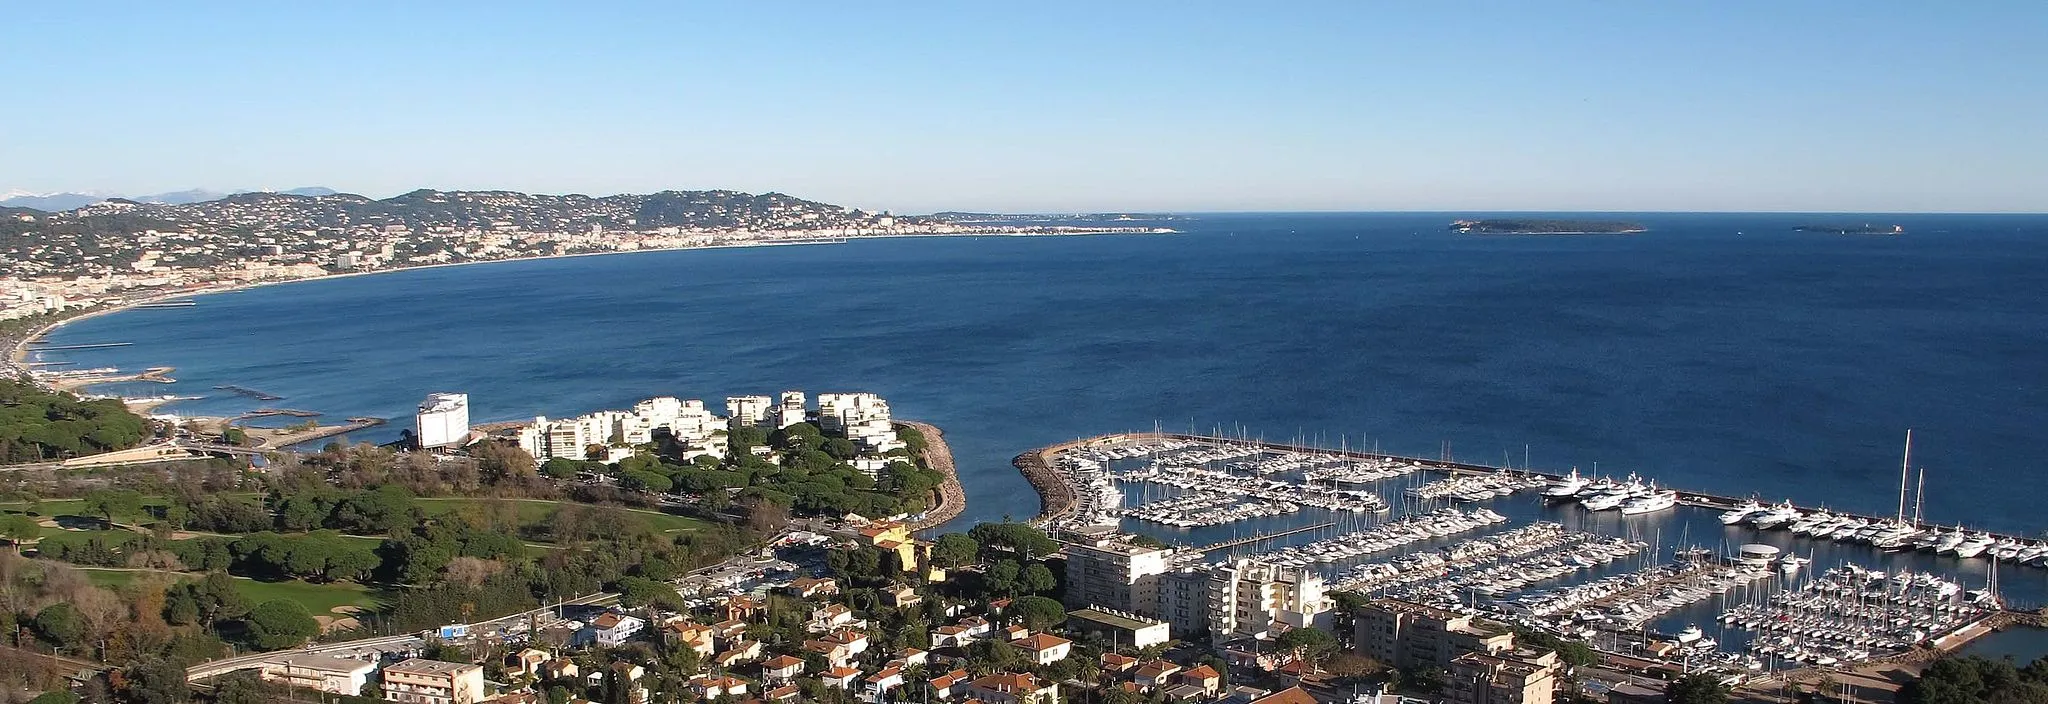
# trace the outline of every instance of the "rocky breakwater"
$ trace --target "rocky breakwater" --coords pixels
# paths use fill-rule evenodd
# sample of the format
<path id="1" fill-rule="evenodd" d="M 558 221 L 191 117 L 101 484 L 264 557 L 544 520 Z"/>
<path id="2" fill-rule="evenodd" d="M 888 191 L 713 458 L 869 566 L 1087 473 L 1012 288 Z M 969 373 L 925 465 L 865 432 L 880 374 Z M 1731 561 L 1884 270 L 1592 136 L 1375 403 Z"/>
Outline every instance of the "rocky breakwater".
<path id="1" fill-rule="evenodd" d="M 1135 440 L 1155 439 L 1166 436 L 1153 433 L 1129 433 L 1078 439 L 1029 451 L 1014 457 L 1012 463 L 1039 494 L 1042 509 L 1033 522 L 1044 523 L 1065 518 L 1073 513 L 1078 504 L 1076 489 L 1070 477 L 1058 469 L 1056 461 L 1059 455 L 1077 448 Z"/>
<path id="2" fill-rule="evenodd" d="M 896 420 L 895 425 L 916 430 L 924 437 L 926 442 L 921 459 L 926 467 L 941 473 L 945 478 L 936 490 L 937 503 L 918 520 L 911 525 L 911 530 L 922 530 L 942 525 L 959 516 L 965 509 L 967 501 L 949 448 L 944 439 L 943 434 L 936 426 L 918 421 Z"/>

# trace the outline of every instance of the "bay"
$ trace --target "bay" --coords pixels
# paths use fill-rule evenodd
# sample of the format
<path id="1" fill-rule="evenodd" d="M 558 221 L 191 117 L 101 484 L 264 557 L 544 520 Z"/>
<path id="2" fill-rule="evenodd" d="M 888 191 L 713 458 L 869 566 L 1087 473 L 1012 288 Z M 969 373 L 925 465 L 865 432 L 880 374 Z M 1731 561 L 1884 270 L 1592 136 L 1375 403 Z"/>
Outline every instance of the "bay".
<path id="1" fill-rule="evenodd" d="M 902 416 L 935 422 L 947 432 L 970 496 L 964 523 L 1034 515 L 1038 501 L 1008 462 L 1015 453 L 1068 438 L 1157 426 L 1352 445 L 1476 462 L 1521 464 L 1525 446 L 1536 467 L 1644 473 L 1669 486 L 1889 515 L 1896 508 L 1900 441 L 1915 428 L 1915 464 L 1926 466 L 1929 519 L 2026 534 L 2043 531 L 2039 461 L 2048 455 L 2048 217 L 1982 215 L 1613 214 L 1651 226 L 1640 236 L 1458 236 L 1443 231 L 1452 214 L 1201 214 L 1166 222 L 1181 235 L 862 240 L 840 245 L 667 252 L 494 263 L 279 285 L 201 297 L 197 307 L 131 311 L 68 324 L 50 337 L 58 344 L 133 340 L 134 346 L 47 354 L 90 366 L 177 366 L 178 384 L 109 387 L 126 393 L 206 395 L 169 411 L 229 415 L 261 404 L 404 420 L 428 391 L 469 392 L 476 422 L 617 408 L 656 394 L 709 399 L 787 389 L 876 391 Z M 1903 238 L 1792 233 L 1792 226 L 1816 222 L 1903 224 Z M 265 404 L 211 389 L 229 383 L 288 397 Z M 389 439 L 393 428 L 354 439 Z"/>

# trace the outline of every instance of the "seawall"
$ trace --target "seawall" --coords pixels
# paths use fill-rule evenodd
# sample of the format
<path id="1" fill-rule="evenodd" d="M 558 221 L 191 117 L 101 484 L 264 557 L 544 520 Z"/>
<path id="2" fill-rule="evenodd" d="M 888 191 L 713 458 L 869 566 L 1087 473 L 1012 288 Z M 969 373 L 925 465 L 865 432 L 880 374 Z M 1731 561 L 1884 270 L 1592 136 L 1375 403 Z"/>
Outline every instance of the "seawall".
<path id="1" fill-rule="evenodd" d="M 945 524 L 963 513 L 968 503 L 949 448 L 940 429 L 933 425 L 919 421 L 895 420 L 896 425 L 917 430 L 924 436 L 926 443 L 923 458 L 927 467 L 941 473 L 945 478 L 936 490 L 937 502 L 921 519 L 910 526 L 911 530 L 924 530 Z"/>

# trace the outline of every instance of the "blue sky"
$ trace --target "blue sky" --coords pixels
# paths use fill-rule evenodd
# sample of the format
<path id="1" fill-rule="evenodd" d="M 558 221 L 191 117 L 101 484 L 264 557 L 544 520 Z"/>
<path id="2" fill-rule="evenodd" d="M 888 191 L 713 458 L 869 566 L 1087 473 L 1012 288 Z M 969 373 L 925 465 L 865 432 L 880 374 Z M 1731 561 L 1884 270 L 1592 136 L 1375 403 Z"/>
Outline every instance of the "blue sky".
<path id="1" fill-rule="evenodd" d="M 424 186 L 602 194 L 678 188 L 773 190 L 850 205 L 899 210 L 1695 210 L 2048 211 L 2048 2 L 1504 2 L 558 3 L 366 2 L 337 3 L 39 3 L 1 8 L 0 189 L 143 192 L 320 185 L 381 197 Z"/>

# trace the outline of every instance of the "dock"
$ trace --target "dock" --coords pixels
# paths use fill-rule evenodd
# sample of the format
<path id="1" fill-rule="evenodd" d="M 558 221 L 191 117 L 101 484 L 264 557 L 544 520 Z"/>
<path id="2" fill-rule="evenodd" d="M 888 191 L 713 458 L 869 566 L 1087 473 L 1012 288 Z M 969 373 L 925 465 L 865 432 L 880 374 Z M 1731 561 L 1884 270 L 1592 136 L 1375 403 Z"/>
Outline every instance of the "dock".
<path id="1" fill-rule="evenodd" d="M 1319 530 L 1336 526 L 1337 522 L 1331 521 L 1270 533 L 1264 533 L 1244 538 L 1218 542 L 1199 548 L 1200 552 L 1207 553 L 1261 542 Z"/>
<path id="2" fill-rule="evenodd" d="M 214 389 L 226 391 L 261 401 L 275 401 L 284 399 L 285 397 L 271 394 L 235 385 L 221 385 L 213 387 Z"/>

